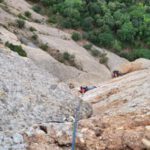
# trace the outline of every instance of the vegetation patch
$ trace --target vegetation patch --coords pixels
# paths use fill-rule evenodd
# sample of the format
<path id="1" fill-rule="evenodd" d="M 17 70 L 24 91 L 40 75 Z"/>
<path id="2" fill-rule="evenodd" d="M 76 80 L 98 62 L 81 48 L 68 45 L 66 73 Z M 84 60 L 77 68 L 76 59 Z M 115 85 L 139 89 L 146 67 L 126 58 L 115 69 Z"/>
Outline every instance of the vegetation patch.
<path id="1" fill-rule="evenodd" d="M 31 12 L 27 11 L 25 11 L 24 14 L 27 18 L 31 18 L 32 15 Z"/>
<path id="2" fill-rule="evenodd" d="M 34 5 L 32 8 L 32 10 L 40 14 L 42 14 L 42 8 L 38 5 Z"/>
<path id="3" fill-rule="evenodd" d="M 5 44 L 5 46 L 6 46 L 12 50 L 12 51 L 17 52 L 20 56 L 24 57 L 28 57 L 27 56 L 26 52 L 22 49 L 21 45 L 15 45 L 11 43 L 9 43 L 8 40 Z"/>
<path id="4" fill-rule="evenodd" d="M 91 44 L 87 44 L 83 46 L 86 50 L 91 50 L 91 49 L 93 45 Z"/>
<path id="5" fill-rule="evenodd" d="M 98 51 L 98 50 L 94 48 L 95 49 L 91 49 L 91 51 L 90 51 L 92 55 L 92 56 L 97 57 L 99 57 L 100 53 L 100 51 Z"/>
<path id="6" fill-rule="evenodd" d="M 136 57 L 131 58 L 137 58 L 137 53 L 138 53 L 138 57 L 142 57 L 147 58 L 147 56 L 142 54 L 146 52 L 144 49 L 150 49 L 150 0 L 140 0 L 136 1 L 130 0 L 91 0 L 93 1 L 87 0 L 65 0 L 57 1 L 59 0 L 54 1 L 46 0 L 33 0 L 36 4 L 33 8 L 36 12 L 41 13 L 43 9 L 45 14 L 49 17 L 49 21 L 56 24 L 60 27 L 65 28 L 78 29 L 82 30 L 83 35 L 82 37 L 97 45 L 98 46 L 106 48 L 118 54 L 125 53 L 124 49 L 130 49 L 132 52 L 128 53 L 128 55 L 133 55 L 134 48 L 135 49 L 139 50 L 140 47 L 144 52 L 139 52 L 135 52 Z M 79 35 L 74 34 L 72 38 L 76 41 L 80 40 Z M 121 55 L 124 56 L 126 55 Z"/>
<path id="7" fill-rule="evenodd" d="M 82 66 L 77 64 L 76 61 L 75 55 L 73 54 L 71 54 L 68 52 L 61 53 L 59 50 L 49 49 L 46 51 L 54 58 L 58 61 L 66 65 L 75 67 L 76 68 L 80 70 L 82 70 Z"/>
<path id="8" fill-rule="evenodd" d="M 99 57 L 99 61 L 101 64 L 105 64 L 106 65 L 108 61 L 108 58 L 106 53 L 101 53 Z"/>
<path id="9" fill-rule="evenodd" d="M 45 44 L 41 44 L 40 47 L 42 49 L 45 51 L 49 50 L 47 49 L 49 48 L 47 43 L 43 43 Z"/>
<path id="10" fill-rule="evenodd" d="M 32 38 L 31 36 L 32 40 L 37 41 L 38 39 L 38 35 L 34 33 L 33 32 Z"/>
<path id="11" fill-rule="evenodd" d="M 17 27 L 21 29 L 25 27 L 25 21 L 21 19 L 17 19 L 16 22 Z"/>
<path id="12" fill-rule="evenodd" d="M 65 64 L 66 65 L 72 66 L 77 68 L 78 69 L 82 68 L 78 66 L 75 61 L 75 55 L 71 54 L 67 53 L 69 52 L 63 52 L 65 53 L 60 53 L 58 58 L 60 58 L 57 60 Z"/>
<path id="13" fill-rule="evenodd" d="M 101 52 L 95 48 L 92 48 L 92 44 L 87 44 L 83 46 L 83 47 L 89 51 L 92 56 L 99 58 L 99 63 L 104 64 L 106 65 L 108 61 L 107 53 L 104 52 L 104 53 Z"/>
<path id="14" fill-rule="evenodd" d="M 21 13 L 19 15 L 18 13 L 18 17 L 21 19 L 26 20 L 28 19 L 23 15 Z"/>
<path id="15" fill-rule="evenodd" d="M 143 58 L 150 59 L 150 50 L 148 49 L 136 49 L 130 52 L 123 52 L 119 55 L 123 57 L 124 57 L 129 60 L 132 61 L 139 58 Z"/>
<path id="16" fill-rule="evenodd" d="M 76 41 L 82 40 L 81 39 L 81 35 L 79 33 L 75 32 L 73 32 L 72 37 L 73 40 Z"/>
<path id="17" fill-rule="evenodd" d="M 34 27 L 30 27 L 29 30 L 32 32 L 37 31 Z"/>

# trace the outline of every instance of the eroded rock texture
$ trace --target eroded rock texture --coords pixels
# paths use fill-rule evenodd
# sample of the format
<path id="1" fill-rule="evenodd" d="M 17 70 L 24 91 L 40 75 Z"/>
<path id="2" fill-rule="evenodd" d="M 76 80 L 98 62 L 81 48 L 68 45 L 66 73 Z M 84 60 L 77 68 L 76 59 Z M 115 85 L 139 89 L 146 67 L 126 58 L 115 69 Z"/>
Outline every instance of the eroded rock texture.
<path id="1" fill-rule="evenodd" d="M 23 137 L 18 133 L 27 128 L 37 123 L 62 122 L 66 121 L 70 121 L 71 116 L 73 116 L 74 112 L 80 101 L 81 101 L 81 118 L 88 117 L 92 114 L 92 110 L 89 104 L 82 101 L 78 98 L 72 95 L 67 85 L 60 82 L 54 77 L 45 71 L 40 69 L 31 61 L 27 58 L 20 57 L 16 54 L 9 51 L 3 51 L 1 48 L 0 53 L 0 113 L 0 148 L 5 149 L 9 148 L 13 148 L 13 144 L 16 146 L 16 144 L 23 144 Z M 13 149 L 15 150 L 18 148 Z"/>
<path id="2" fill-rule="evenodd" d="M 106 150 L 104 149 L 119 150 L 121 149 L 126 150 L 140 150 L 144 149 L 149 148 L 150 132 L 150 69 L 131 73 L 124 76 L 104 83 L 99 85 L 97 89 L 89 92 L 82 97 L 85 101 L 91 102 L 93 105 L 94 114 L 92 118 L 82 120 L 79 122 L 77 138 L 76 145 L 77 150 Z M 72 133 L 72 123 L 66 123 L 64 124 L 49 124 L 45 125 L 47 129 L 47 133 L 41 132 L 40 126 L 32 128 L 32 135 L 28 135 L 28 132 L 25 134 L 26 140 L 29 145 L 28 149 L 31 150 L 41 149 L 45 150 L 48 149 L 69 150 L 71 145 Z"/>

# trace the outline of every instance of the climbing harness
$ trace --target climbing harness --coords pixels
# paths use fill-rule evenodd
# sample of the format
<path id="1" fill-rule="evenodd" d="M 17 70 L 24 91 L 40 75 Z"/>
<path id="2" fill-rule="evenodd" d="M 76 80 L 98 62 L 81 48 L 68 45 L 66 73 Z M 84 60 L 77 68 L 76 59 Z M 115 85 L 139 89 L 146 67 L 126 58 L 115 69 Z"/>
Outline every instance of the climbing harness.
<path id="1" fill-rule="evenodd" d="M 73 126 L 73 130 L 72 141 L 72 146 L 71 150 L 75 150 L 76 136 L 78 124 L 79 116 L 80 109 L 81 101 L 80 101 L 76 109 L 75 114 L 75 118 Z"/>

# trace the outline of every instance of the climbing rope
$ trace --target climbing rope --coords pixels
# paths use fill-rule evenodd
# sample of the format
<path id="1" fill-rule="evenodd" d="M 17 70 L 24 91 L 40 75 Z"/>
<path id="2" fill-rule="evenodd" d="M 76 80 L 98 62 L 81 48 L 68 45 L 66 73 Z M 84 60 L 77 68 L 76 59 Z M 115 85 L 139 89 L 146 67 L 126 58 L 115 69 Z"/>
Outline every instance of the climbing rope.
<path id="1" fill-rule="evenodd" d="M 81 102 L 80 101 L 76 109 L 75 114 L 75 118 L 73 126 L 73 130 L 72 141 L 72 146 L 71 150 L 75 150 L 76 138 L 77 129 L 78 125 L 79 115 Z"/>

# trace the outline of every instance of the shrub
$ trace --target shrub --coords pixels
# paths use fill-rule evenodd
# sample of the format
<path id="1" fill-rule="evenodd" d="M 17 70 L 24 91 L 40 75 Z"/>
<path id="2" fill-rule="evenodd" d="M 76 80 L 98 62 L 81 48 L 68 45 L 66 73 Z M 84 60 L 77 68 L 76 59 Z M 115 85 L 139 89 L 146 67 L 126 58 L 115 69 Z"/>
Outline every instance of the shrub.
<path id="1" fill-rule="evenodd" d="M 34 33 L 31 38 L 36 41 L 38 39 L 38 35 Z"/>
<path id="2" fill-rule="evenodd" d="M 48 18 L 47 22 L 51 23 L 55 23 L 53 24 L 57 23 L 57 18 L 54 16 L 52 16 Z"/>
<path id="3" fill-rule="evenodd" d="M 94 21 L 92 17 L 88 17 L 84 19 L 82 23 L 82 28 L 86 31 L 91 30 L 93 27 L 93 21 Z"/>
<path id="4" fill-rule="evenodd" d="M 43 44 L 41 44 L 40 47 L 42 49 L 45 51 L 49 50 L 47 49 L 49 48 L 47 43 Z"/>
<path id="5" fill-rule="evenodd" d="M 36 12 L 41 14 L 42 10 L 42 9 L 39 5 L 35 5 L 32 7 L 32 11 L 33 10 Z"/>
<path id="6" fill-rule="evenodd" d="M 39 23 L 43 22 L 41 21 L 43 20 L 35 19 L 34 22 Z"/>
<path id="7" fill-rule="evenodd" d="M 75 61 L 75 55 L 71 54 L 67 53 L 69 52 L 64 52 L 63 55 L 63 59 L 65 64 L 70 64 L 68 65 L 73 66 L 79 69 L 79 68 Z"/>
<path id="8" fill-rule="evenodd" d="M 97 57 L 99 57 L 100 53 L 97 49 L 92 49 L 91 52 L 92 56 Z"/>
<path id="9" fill-rule="evenodd" d="M 36 31 L 37 30 L 33 27 L 31 27 L 28 29 L 32 32 Z"/>
<path id="10" fill-rule="evenodd" d="M 129 56 L 130 60 L 134 60 L 140 58 L 145 58 L 150 59 L 150 50 L 148 49 L 137 49 L 133 50 L 130 54 L 130 58 Z"/>
<path id="11" fill-rule="evenodd" d="M 69 52 L 64 52 L 63 55 L 63 59 L 70 62 L 74 62 L 75 60 L 75 55 L 71 54 L 67 53 Z"/>
<path id="12" fill-rule="evenodd" d="M 87 40 L 88 38 L 89 40 L 89 36 L 87 32 L 85 32 L 82 34 L 82 38 Z"/>
<path id="13" fill-rule="evenodd" d="M 31 12 L 27 11 L 23 13 L 25 14 L 24 15 L 29 18 L 31 18 L 31 14 L 32 16 Z"/>
<path id="14" fill-rule="evenodd" d="M 84 49 L 91 50 L 92 46 L 92 44 L 87 44 L 82 47 L 86 48 Z"/>
<path id="15" fill-rule="evenodd" d="M 112 46 L 112 47 L 115 51 L 115 52 L 119 53 L 122 49 L 122 46 L 120 41 L 116 40 L 114 40 Z"/>
<path id="16" fill-rule="evenodd" d="M 17 52 L 20 56 L 27 57 L 27 55 L 25 51 L 24 51 L 20 45 L 14 45 L 11 43 L 9 43 L 8 40 L 5 44 L 5 46 L 9 47 L 12 51 Z"/>
<path id="17" fill-rule="evenodd" d="M 75 32 L 73 32 L 72 37 L 73 40 L 76 41 L 82 40 L 81 39 L 81 35 L 79 33 Z"/>
<path id="18" fill-rule="evenodd" d="M 131 61 L 132 61 L 139 58 L 143 58 L 150 59 L 150 50 L 148 49 L 136 49 L 130 52 L 123 52 L 119 55 L 121 56 Z"/>
<path id="19" fill-rule="evenodd" d="M 112 43 L 114 39 L 113 35 L 110 33 L 101 33 L 101 35 L 100 33 L 98 37 L 99 41 L 99 45 L 102 46 L 107 47 L 111 47 Z"/>
<path id="20" fill-rule="evenodd" d="M 126 58 L 126 59 L 130 60 L 130 56 L 129 52 L 122 51 L 119 55 L 122 57 Z"/>
<path id="21" fill-rule="evenodd" d="M 100 56 L 99 62 L 102 64 L 106 64 L 108 62 L 108 58 L 106 53 L 102 53 Z"/>
<path id="22" fill-rule="evenodd" d="M 27 18 L 21 14 L 18 14 L 18 17 L 21 19 L 26 20 Z"/>
<path id="23" fill-rule="evenodd" d="M 16 20 L 17 27 L 22 29 L 23 28 L 25 27 L 25 21 L 21 19 L 17 19 L 19 20 Z"/>
<path id="24" fill-rule="evenodd" d="M 64 28 L 71 28 L 72 26 L 69 18 L 65 18 L 67 19 L 62 20 L 62 22 L 60 22 L 60 26 Z"/>

